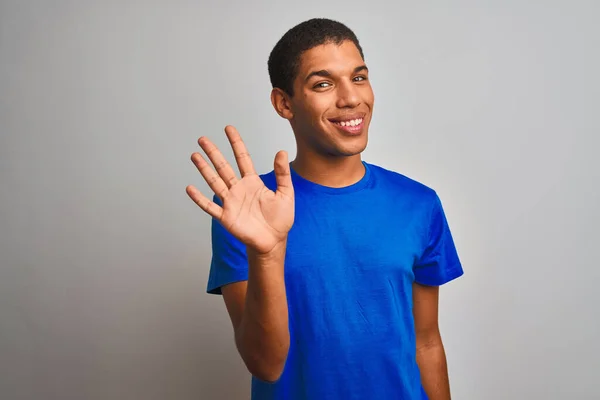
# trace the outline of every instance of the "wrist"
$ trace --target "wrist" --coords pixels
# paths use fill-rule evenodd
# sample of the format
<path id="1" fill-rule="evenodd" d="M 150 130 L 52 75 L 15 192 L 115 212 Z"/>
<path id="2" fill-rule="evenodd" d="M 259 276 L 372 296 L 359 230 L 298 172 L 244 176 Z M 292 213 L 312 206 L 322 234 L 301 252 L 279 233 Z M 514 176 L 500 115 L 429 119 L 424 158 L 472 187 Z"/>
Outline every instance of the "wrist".
<path id="1" fill-rule="evenodd" d="M 263 262 L 270 262 L 277 261 L 281 260 L 285 258 L 286 249 L 287 245 L 287 236 L 280 241 L 270 250 L 266 252 L 260 252 L 253 248 L 249 246 L 246 247 L 248 258 Z"/>

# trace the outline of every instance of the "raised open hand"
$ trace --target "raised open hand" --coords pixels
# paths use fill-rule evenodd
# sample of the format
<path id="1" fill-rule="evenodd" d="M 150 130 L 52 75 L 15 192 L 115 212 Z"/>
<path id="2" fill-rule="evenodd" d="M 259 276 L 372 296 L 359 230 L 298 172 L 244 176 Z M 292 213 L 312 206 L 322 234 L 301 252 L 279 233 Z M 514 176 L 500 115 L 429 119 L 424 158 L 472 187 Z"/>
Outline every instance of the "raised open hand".
<path id="1" fill-rule="evenodd" d="M 262 254 L 267 253 L 285 239 L 294 222 L 294 194 L 287 154 L 284 150 L 277 153 L 274 163 L 277 187 L 275 192 L 267 188 L 256 172 L 249 154 L 237 130 L 231 126 L 226 126 L 225 131 L 233 150 L 241 175 L 241 179 L 237 178 L 233 169 L 216 146 L 207 137 L 201 137 L 198 142 L 214 166 L 216 173 L 200 153 L 194 153 L 191 158 L 209 186 L 220 199 L 223 205 L 221 207 L 202 194 L 198 189 L 191 185 L 187 186 L 186 191 L 192 200 L 207 213 L 216 219 L 233 235 L 255 251 Z"/>

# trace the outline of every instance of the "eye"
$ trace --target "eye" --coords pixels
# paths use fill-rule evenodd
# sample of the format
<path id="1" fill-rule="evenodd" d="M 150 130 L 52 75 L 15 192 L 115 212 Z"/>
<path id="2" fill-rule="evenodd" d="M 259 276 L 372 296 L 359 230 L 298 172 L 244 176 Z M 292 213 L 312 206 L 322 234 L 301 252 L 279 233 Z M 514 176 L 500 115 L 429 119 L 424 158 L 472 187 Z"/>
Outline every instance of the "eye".
<path id="1" fill-rule="evenodd" d="M 328 82 L 321 82 L 317 83 L 314 87 L 315 88 L 326 88 L 330 86 L 330 83 Z"/>
<path id="2" fill-rule="evenodd" d="M 362 75 L 360 76 L 356 76 L 354 79 L 355 82 L 358 82 L 367 80 L 367 77 Z"/>

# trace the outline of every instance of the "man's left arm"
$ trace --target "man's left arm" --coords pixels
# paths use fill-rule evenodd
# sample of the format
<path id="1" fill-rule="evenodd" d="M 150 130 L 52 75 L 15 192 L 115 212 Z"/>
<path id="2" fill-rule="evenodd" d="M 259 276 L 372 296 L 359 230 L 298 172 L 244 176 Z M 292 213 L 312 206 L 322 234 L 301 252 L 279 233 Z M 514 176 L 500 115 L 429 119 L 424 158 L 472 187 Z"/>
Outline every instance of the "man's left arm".
<path id="1" fill-rule="evenodd" d="M 416 356 L 421 376 L 422 385 L 430 400 L 451 400 L 446 358 L 438 323 L 438 308 L 439 286 L 425 286 L 414 282 L 413 287 L 413 312 L 415 324 L 416 344 Z"/>

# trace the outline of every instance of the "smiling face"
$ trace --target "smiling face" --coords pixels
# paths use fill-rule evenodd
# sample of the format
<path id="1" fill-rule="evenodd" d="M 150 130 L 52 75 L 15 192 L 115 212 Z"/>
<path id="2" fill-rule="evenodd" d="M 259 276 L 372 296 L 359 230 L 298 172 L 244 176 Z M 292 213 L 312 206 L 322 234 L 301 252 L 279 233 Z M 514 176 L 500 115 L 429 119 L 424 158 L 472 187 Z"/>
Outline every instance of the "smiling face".
<path id="1" fill-rule="evenodd" d="M 289 120 L 295 133 L 299 153 L 308 156 L 335 157 L 358 155 L 366 148 L 368 139 L 368 129 L 371 119 L 374 100 L 374 96 L 368 77 L 368 70 L 356 46 L 350 41 L 345 41 L 340 44 L 330 43 L 317 46 L 303 53 L 301 57 L 297 75 L 294 81 L 294 95 L 290 96 L 279 91 L 273 98 L 273 103 L 280 115 Z"/>

